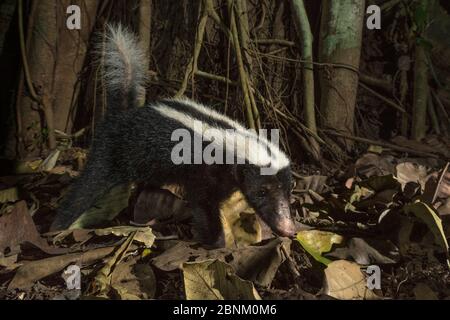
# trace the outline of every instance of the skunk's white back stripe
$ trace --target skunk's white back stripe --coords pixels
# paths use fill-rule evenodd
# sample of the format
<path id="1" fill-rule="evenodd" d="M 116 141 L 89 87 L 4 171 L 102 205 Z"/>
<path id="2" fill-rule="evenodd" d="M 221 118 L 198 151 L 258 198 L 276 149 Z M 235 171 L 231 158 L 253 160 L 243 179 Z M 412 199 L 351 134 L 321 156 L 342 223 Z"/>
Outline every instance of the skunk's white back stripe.
<path id="1" fill-rule="evenodd" d="M 205 106 L 185 97 L 181 98 L 172 99 L 172 101 L 178 102 L 186 104 L 190 106 L 199 112 L 203 113 L 206 116 L 226 123 L 231 127 L 237 130 L 242 131 L 242 130 L 246 131 L 246 129 L 240 124 L 236 121 L 232 120 L 226 116 L 210 108 L 205 107 Z"/>
<path id="2" fill-rule="evenodd" d="M 281 157 L 281 162 L 278 154 L 272 152 L 273 147 L 269 152 L 267 143 L 262 143 L 255 134 L 250 131 L 237 127 L 233 124 L 231 126 L 234 130 L 226 130 L 222 136 L 221 147 L 226 147 L 225 152 L 235 154 L 238 159 L 244 159 L 252 164 L 263 167 L 270 166 L 279 171 L 289 165 L 289 160 L 285 161 Z M 224 130 L 186 114 L 162 103 L 151 106 L 163 116 L 176 121 L 197 134 L 204 136 L 205 131 L 215 129 L 222 131 Z M 195 122 L 203 124 L 200 128 Z M 226 117 L 224 120 L 228 120 Z"/>
<path id="3" fill-rule="evenodd" d="M 262 143 L 266 144 L 269 149 L 271 156 L 277 158 L 272 160 L 280 165 L 280 169 L 288 166 L 290 162 L 288 158 L 284 152 L 276 145 L 269 141 L 265 138 L 257 135 L 254 131 L 249 130 L 244 127 L 239 123 L 220 113 L 214 110 L 196 102 L 190 99 L 184 97 L 184 98 L 171 99 L 173 101 L 183 103 L 192 107 L 192 108 L 210 118 L 224 122 L 234 129 L 242 134 L 247 136 L 251 136 L 255 139 Z"/>

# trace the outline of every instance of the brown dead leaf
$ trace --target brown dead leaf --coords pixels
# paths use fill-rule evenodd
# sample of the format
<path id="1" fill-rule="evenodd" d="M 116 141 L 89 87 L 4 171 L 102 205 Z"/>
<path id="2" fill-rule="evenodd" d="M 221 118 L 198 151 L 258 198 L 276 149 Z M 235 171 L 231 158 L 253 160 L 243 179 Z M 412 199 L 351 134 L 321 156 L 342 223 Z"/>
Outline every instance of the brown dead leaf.
<path id="1" fill-rule="evenodd" d="M 230 248 L 248 245 L 257 243 L 262 240 L 262 228 L 253 209 L 248 204 L 244 196 L 240 191 L 236 191 L 224 202 L 221 204 L 220 211 L 222 223 L 224 231 L 226 247 Z"/>
<path id="2" fill-rule="evenodd" d="M 208 251 L 200 247 L 196 248 L 195 243 L 191 243 L 183 241 L 178 241 L 177 244 L 166 250 L 162 253 L 154 258 L 152 260 L 153 265 L 162 270 L 168 272 L 173 271 L 180 268 L 183 263 L 198 258 L 204 258 L 208 255 Z M 221 249 L 227 252 L 229 249 Z"/>
<path id="3" fill-rule="evenodd" d="M 381 264 L 389 264 L 398 263 L 400 259 L 399 249 L 394 244 L 388 240 L 353 238 L 348 241 L 345 247 L 336 248 L 336 249 L 329 253 L 325 254 L 326 257 L 331 257 L 348 260 L 352 259 L 360 265 Z"/>
<path id="4" fill-rule="evenodd" d="M 131 250 L 133 239 L 137 232 L 133 232 L 127 236 L 127 238 L 117 249 L 112 256 L 108 258 L 102 268 L 98 271 L 90 288 L 90 294 L 103 298 L 107 298 L 111 288 L 111 279 L 112 273 L 116 267 L 120 264 L 125 257 L 128 250 Z"/>
<path id="5" fill-rule="evenodd" d="M 438 207 L 437 212 L 438 212 L 440 216 L 450 216 L 450 196 L 442 205 Z"/>
<path id="6" fill-rule="evenodd" d="M 393 164 L 383 157 L 377 154 L 371 153 L 366 153 L 355 162 L 354 168 L 355 172 L 353 176 L 359 176 L 367 178 L 374 176 L 382 176 L 386 175 L 393 174 L 395 169 Z"/>
<path id="7" fill-rule="evenodd" d="M 137 264 L 135 258 L 132 258 L 127 261 L 122 262 L 115 268 L 111 275 L 111 286 L 116 292 L 122 300 L 130 300 L 153 299 L 156 291 L 156 278 L 150 266 L 146 264 Z"/>
<path id="8" fill-rule="evenodd" d="M 72 241 L 76 243 L 82 244 L 86 242 L 91 239 L 94 235 L 94 234 L 93 230 L 87 229 L 68 229 L 60 232 L 46 234 L 46 235 L 53 236 L 53 244 L 58 245 L 62 244 L 63 242 L 67 242 L 71 243 Z"/>
<path id="9" fill-rule="evenodd" d="M 67 166 L 55 166 L 55 167 L 48 171 L 51 174 L 58 175 L 62 175 L 66 174 L 72 178 L 79 176 L 79 172 L 77 171 L 72 170 L 72 168 Z"/>
<path id="10" fill-rule="evenodd" d="M 396 168 L 396 177 L 402 186 L 402 190 L 404 190 L 407 183 L 411 182 L 420 184 L 422 190 L 424 190 L 426 182 L 428 178 L 428 174 L 425 166 L 419 165 L 409 162 L 405 162 L 397 165 Z"/>
<path id="11" fill-rule="evenodd" d="M 150 227 L 121 226 L 112 227 L 101 229 L 96 229 L 92 231 L 99 236 L 112 235 L 120 237 L 124 237 L 128 236 L 134 232 L 134 236 L 133 241 L 138 242 L 144 245 L 148 248 L 152 247 L 155 240 L 155 237 Z"/>
<path id="12" fill-rule="evenodd" d="M 88 251 L 86 252 L 63 255 L 40 260 L 27 262 L 19 268 L 13 279 L 8 286 L 8 290 L 26 288 L 30 286 L 37 281 L 62 270 L 70 264 L 87 265 L 91 264 L 96 261 L 101 259 L 110 254 L 114 251 L 115 247 L 106 247 Z"/>
<path id="13" fill-rule="evenodd" d="M 165 271 L 172 271 L 181 268 L 182 264 L 189 261 L 202 261 L 210 259 L 218 259 L 228 263 L 236 270 L 236 274 L 244 279 L 253 281 L 263 286 L 269 285 L 272 281 L 279 267 L 290 253 L 290 248 L 291 240 L 284 238 L 276 238 L 263 245 L 256 245 L 239 248 L 226 248 L 211 250 L 206 250 L 202 248 L 194 248 L 194 244 L 181 241 L 158 256 L 152 259 L 152 263 L 158 268 Z"/>
<path id="14" fill-rule="evenodd" d="M 446 199 L 450 197 L 450 172 L 446 172 L 442 177 L 442 172 L 434 172 L 428 176 L 428 179 L 427 184 L 429 184 L 428 188 L 430 189 L 429 192 L 431 196 L 432 197 L 433 197 L 435 192 L 436 192 L 436 199 Z M 435 189 L 438 187 L 438 190 Z M 438 185 L 439 182 L 439 187 Z"/>
<path id="15" fill-rule="evenodd" d="M 244 279 L 249 280 L 261 286 L 269 286 L 272 282 L 279 267 L 289 257 L 290 253 L 291 240 L 287 238 L 276 238 L 261 246 L 248 246 L 240 250 L 235 250 L 230 256 L 226 256 L 225 259 L 236 271 L 237 275 Z"/>
<path id="16" fill-rule="evenodd" d="M 32 219 L 28 212 L 28 209 L 25 201 L 19 201 L 14 207 L 11 213 L 0 216 L 0 252 L 4 252 L 5 249 L 9 249 L 10 254 L 14 254 L 20 252 L 20 245 L 26 243 L 30 243 L 40 249 L 44 252 L 50 254 L 58 254 L 67 252 L 67 249 L 57 248 L 49 246 L 47 242 L 40 236 Z"/>
<path id="17" fill-rule="evenodd" d="M 19 264 L 18 262 L 17 264 L 18 254 L 12 255 L 5 257 L 0 252 L 0 268 L 5 268 L 0 273 L 4 272 L 8 272 L 17 268 L 21 266 L 20 262 Z"/>
<path id="18" fill-rule="evenodd" d="M 368 289 L 365 276 L 362 272 L 359 265 L 355 263 L 343 260 L 338 260 L 329 264 L 325 270 L 324 289 L 325 294 L 341 300 L 368 300 L 381 299 L 372 290 Z"/>
<path id="19" fill-rule="evenodd" d="M 206 260 L 208 261 L 184 263 L 182 267 L 185 291 L 187 300 L 223 300 L 227 299 L 242 300 L 262 300 L 251 282 L 242 279 L 234 273 L 233 268 L 225 262 L 217 260 Z"/>
<path id="20" fill-rule="evenodd" d="M 308 192 L 308 190 L 312 190 L 313 191 L 320 194 L 321 193 L 327 188 L 326 182 L 328 178 L 327 176 L 315 175 L 311 176 L 308 176 L 297 179 L 297 182 L 296 187 L 294 191 L 297 192 Z"/>

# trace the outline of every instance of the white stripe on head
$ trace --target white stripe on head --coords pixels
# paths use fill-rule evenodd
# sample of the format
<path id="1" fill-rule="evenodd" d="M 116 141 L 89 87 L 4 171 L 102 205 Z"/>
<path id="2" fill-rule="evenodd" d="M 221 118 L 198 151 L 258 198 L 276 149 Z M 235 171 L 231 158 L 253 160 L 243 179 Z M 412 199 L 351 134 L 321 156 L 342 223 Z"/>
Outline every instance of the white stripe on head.
<path id="1" fill-rule="evenodd" d="M 195 118 L 162 103 L 151 106 L 163 116 L 169 118 L 178 122 L 187 128 L 199 135 L 204 136 L 206 130 L 210 130 L 217 129 L 226 132 L 222 135 L 222 141 L 213 141 L 221 144 L 222 148 L 224 146 L 227 154 L 232 154 L 241 160 L 245 160 L 250 163 L 262 167 L 270 166 L 278 171 L 288 166 L 290 161 L 287 158 L 277 147 L 266 140 L 260 138 L 253 132 L 247 130 L 237 123 L 213 111 L 210 114 L 204 106 L 204 111 L 209 113 L 212 118 L 228 122 L 233 130 L 226 130 Z M 196 125 L 199 121 L 203 126 Z"/>

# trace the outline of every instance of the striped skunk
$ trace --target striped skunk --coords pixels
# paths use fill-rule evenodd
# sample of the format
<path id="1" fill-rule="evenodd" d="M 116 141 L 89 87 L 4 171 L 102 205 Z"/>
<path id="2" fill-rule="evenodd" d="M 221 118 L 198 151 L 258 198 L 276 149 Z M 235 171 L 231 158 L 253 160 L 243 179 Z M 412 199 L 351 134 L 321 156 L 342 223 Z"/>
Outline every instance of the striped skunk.
<path id="1" fill-rule="evenodd" d="M 194 226 L 203 243 L 215 247 L 224 247 L 224 235 L 219 212 L 220 204 L 237 190 L 241 190 L 248 202 L 275 233 L 284 236 L 294 235 L 294 224 L 290 215 L 289 200 L 292 182 L 289 159 L 276 145 L 246 129 L 235 121 L 207 107 L 188 99 L 169 99 L 152 102 L 143 107 L 138 107 L 138 96 L 144 86 L 146 70 L 140 68 L 143 55 L 138 46 L 134 35 L 120 26 L 109 26 L 107 33 L 106 42 L 103 46 L 104 54 L 104 71 L 108 112 L 96 130 L 86 166 L 79 178 L 75 180 L 60 205 L 51 229 L 56 230 L 66 229 L 99 198 L 116 185 L 129 182 L 146 182 L 156 187 L 166 184 L 179 184 L 187 191 L 186 198 L 194 209 Z M 173 140 L 173 131 L 181 129 L 195 137 L 203 133 L 202 130 L 211 129 L 223 133 L 223 141 L 225 154 L 233 153 L 235 161 L 231 163 L 174 164 L 171 157 L 174 149 L 178 142 Z M 261 174 L 261 169 L 269 165 L 275 169 L 274 174 L 268 175 Z M 200 129 L 193 124 L 201 123 Z M 202 143 L 202 151 L 206 146 Z M 260 154 L 255 159 L 255 153 Z"/>

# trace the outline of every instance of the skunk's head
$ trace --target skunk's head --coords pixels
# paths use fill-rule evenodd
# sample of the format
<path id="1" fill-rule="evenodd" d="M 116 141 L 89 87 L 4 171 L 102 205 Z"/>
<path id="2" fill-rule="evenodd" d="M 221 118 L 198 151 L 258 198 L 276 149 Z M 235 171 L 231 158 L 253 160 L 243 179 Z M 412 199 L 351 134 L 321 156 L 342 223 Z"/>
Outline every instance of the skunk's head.
<path id="1" fill-rule="evenodd" d="M 241 189 L 248 202 L 262 219 L 274 232 L 282 236 L 293 236 L 295 232 L 294 224 L 290 212 L 290 196 L 292 185 L 292 179 L 290 167 L 288 166 L 278 171 L 278 173 L 273 175 L 261 175 L 261 168 L 257 166 L 245 164 L 247 165 L 237 165 L 237 179 Z"/>

